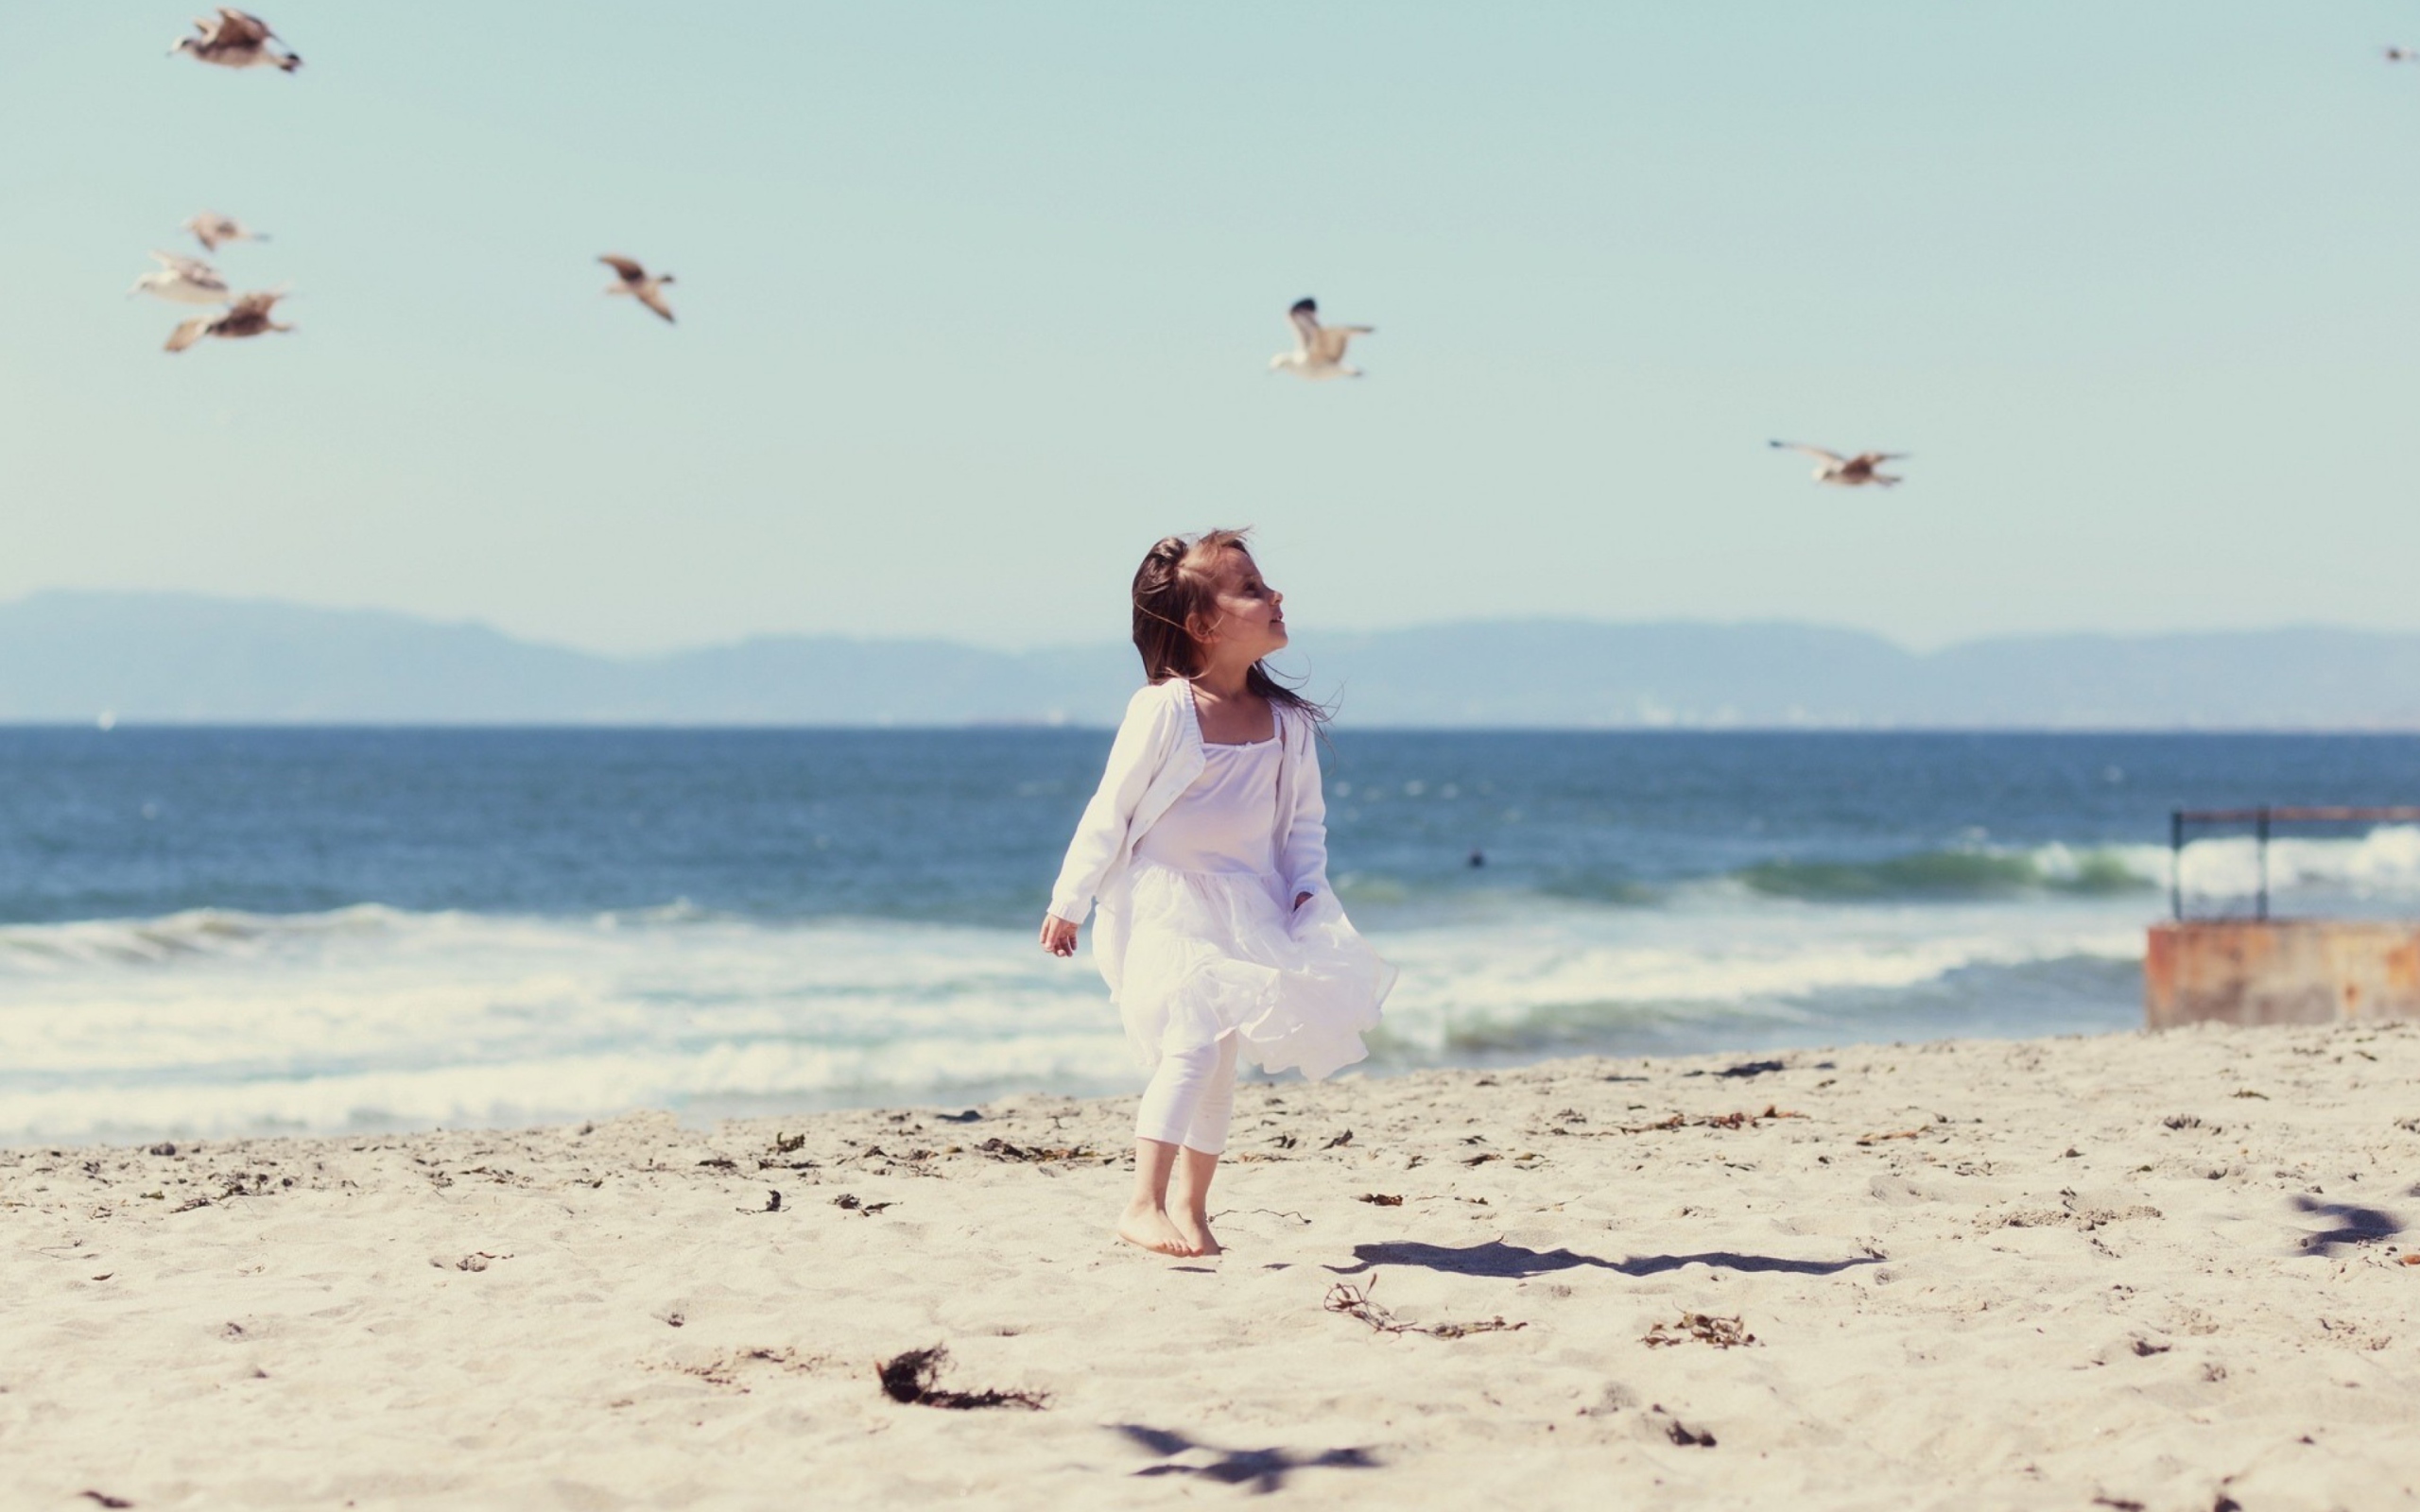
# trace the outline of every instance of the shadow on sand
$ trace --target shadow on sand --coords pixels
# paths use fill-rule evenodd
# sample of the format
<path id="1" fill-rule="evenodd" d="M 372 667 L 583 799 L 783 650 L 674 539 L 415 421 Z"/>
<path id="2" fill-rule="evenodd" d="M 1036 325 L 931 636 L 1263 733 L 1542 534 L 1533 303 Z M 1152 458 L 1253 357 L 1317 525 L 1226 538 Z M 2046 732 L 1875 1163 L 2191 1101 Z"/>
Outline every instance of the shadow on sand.
<path id="1" fill-rule="evenodd" d="M 1807 1261 L 1725 1251 L 1683 1255 L 1633 1256 L 1617 1261 L 1580 1254 L 1563 1248 L 1542 1252 L 1498 1240 L 1461 1248 L 1408 1241 L 1356 1245 L 1356 1265 L 1322 1267 L 1341 1276 L 1359 1274 L 1380 1265 L 1414 1266 L 1455 1275 L 1518 1279 L 1585 1267 L 1601 1268 L 1634 1277 L 1656 1275 L 1695 1263 L 1742 1272 L 1771 1272 L 1828 1277 L 1855 1267 L 1880 1263 L 1881 1257 L 1870 1255 L 1837 1261 Z"/>
<path id="2" fill-rule="evenodd" d="M 2297 1194 L 2291 1199 L 2298 1211 L 2335 1221 L 2337 1228 L 2304 1235 L 2299 1246 L 2307 1252 L 2325 1257 L 2349 1246 L 2393 1237 L 2404 1231 L 2404 1225 L 2394 1216 L 2381 1210 L 2342 1203 L 2318 1201 L 2306 1194 Z"/>
<path id="3" fill-rule="evenodd" d="M 1225 1450 L 1204 1445 L 1180 1433 L 1136 1424 L 1115 1424 L 1113 1429 L 1155 1455 L 1168 1457 L 1201 1449 L 1214 1456 L 1207 1464 L 1158 1464 L 1133 1472 L 1141 1477 L 1195 1476 L 1226 1485 L 1248 1486 L 1254 1493 L 1269 1493 L 1282 1488 L 1292 1472 L 1307 1469 L 1378 1469 L 1381 1462 L 1360 1448 L 1335 1449 L 1313 1454 L 1284 1449 Z"/>

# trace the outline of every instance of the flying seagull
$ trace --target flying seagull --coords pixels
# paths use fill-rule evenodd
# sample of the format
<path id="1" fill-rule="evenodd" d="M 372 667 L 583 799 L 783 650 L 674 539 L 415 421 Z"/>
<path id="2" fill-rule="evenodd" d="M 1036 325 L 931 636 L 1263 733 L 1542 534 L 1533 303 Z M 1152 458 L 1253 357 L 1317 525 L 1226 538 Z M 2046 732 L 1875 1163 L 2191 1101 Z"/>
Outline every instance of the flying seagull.
<path id="1" fill-rule="evenodd" d="M 302 60 L 286 48 L 266 22 L 233 8 L 220 7 L 215 19 L 197 19 L 194 24 L 198 36 L 180 37 L 170 50 L 170 57 L 188 52 L 200 61 L 234 69 L 270 66 L 290 73 L 302 66 Z"/>
<path id="2" fill-rule="evenodd" d="M 1270 369 L 1290 370 L 1307 380 L 1321 380 L 1342 376 L 1362 377 L 1362 371 L 1342 361 L 1352 335 L 1373 334 L 1375 328 L 1362 325 L 1324 327 L 1317 319 L 1317 301 L 1305 297 L 1291 306 L 1288 315 L 1297 334 L 1297 350 L 1271 357 Z"/>
<path id="3" fill-rule="evenodd" d="M 198 214 L 182 224 L 182 229 L 191 232 L 203 246 L 206 252 L 215 252 L 220 245 L 240 241 L 265 241 L 270 238 L 266 234 L 254 232 L 233 217 L 207 211 Z"/>
<path id="4" fill-rule="evenodd" d="M 2420 48 L 2389 44 L 2383 48 L 2384 58 L 2390 62 L 2420 61 Z"/>
<path id="5" fill-rule="evenodd" d="M 272 308 L 283 296 L 282 291 L 245 293 L 228 309 L 217 316 L 199 316 L 181 323 L 172 333 L 164 349 L 170 353 L 181 352 L 207 336 L 233 339 L 255 336 L 268 332 L 289 332 L 295 327 L 273 320 Z"/>
<path id="6" fill-rule="evenodd" d="M 1881 462 L 1906 458 L 1910 454 L 1890 454 L 1867 452 L 1845 457 L 1831 451 L 1806 444 L 1772 440 L 1770 447 L 1795 451 L 1818 459 L 1812 476 L 1821 483 L 1843 487 L 1857 487 L 1870 484 L 1885 487 L 1893 486 L 1904 480 L 1899 476 L 1881 473 L 1876 470 Z"/>
<path id="7" fill-rule="evenodd" d="M 609 295 L 628 295 L 635 298 L 668 322 L 673 322 L 675 318 L 662 292 L 663 287 L 677 282 L 671 273 L 649 276 L 638 262 L 617 254 L 606 254 L 597 260 L 614 268 L 619 281 L 603 291 Z"/>
<path id="8" fill-rule="evenodd" d="M 229 284 L 208 262 L 155 250 L 149 254 L 162 265 L 159 270 L 138 277 L 128 294 L 148 293 L 165 301 L 191 304 L 225 304 L 232 299 Z"/>

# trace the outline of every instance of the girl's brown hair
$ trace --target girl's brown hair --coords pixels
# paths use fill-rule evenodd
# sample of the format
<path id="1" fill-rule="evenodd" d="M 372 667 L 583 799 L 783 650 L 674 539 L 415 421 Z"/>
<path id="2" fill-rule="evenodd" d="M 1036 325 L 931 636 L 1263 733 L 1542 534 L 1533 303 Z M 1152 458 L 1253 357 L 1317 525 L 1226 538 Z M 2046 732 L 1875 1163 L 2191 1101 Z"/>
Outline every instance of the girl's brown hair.
<path id="1" fill-rule="evenodd" d="M 1201 671 L 1202 656 L 1195 627 L 1206 627 L 1218 618 L 1216 566 L 1228 548 L 1248 552 L 1247 530 L 1213 529 L 1193 537 L 1168 536 L 1150 547 L 1134 577 L 1132 588 L 1132 637 L 1150 682 L 1159 683 L 1173 678 L 1190 679 Z M 1330 711 L 1277 679 L 1258 661 L 1247 671 L 1246 687 L 1282 709 L 1296 711 L 1319 726 L 1328 719 Z"/>

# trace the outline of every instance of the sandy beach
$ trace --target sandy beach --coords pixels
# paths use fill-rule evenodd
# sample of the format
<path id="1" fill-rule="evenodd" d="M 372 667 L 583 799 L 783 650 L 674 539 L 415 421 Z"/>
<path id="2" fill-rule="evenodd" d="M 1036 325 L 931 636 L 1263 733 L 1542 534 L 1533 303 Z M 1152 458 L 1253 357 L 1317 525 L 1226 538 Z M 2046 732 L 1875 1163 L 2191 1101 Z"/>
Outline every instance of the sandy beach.
<path id="1" fill-rule="evenodd" d="M 1649 1061 L 1599 1059 L 1244 1091 L 1218 1198 L 1223 1258 L 1172 1263 L 1112 1244 L 1132 1103 L 1026 1097 L 970 1110 L 864 1111 L 686 1129 L 660 1113 L 563 1128 L 0 1151 L 0 1476 L 17 1507 L 1052 1505 L 1120 1507 L 1255 1493 L 1341 1505 L 1608 1504 L 2266 1508 L 2410 1505 L 2420 1484 L 2420 1270 L 2404 1226 L 2420 1203 L 2420 1030 L 2390 1025 L 1888 1046 Z M 885 1396 L 876 1362 L 941 1345 L 938 1389 L 1030 1395 L 1042 1403 L 955 1411 Z"/>

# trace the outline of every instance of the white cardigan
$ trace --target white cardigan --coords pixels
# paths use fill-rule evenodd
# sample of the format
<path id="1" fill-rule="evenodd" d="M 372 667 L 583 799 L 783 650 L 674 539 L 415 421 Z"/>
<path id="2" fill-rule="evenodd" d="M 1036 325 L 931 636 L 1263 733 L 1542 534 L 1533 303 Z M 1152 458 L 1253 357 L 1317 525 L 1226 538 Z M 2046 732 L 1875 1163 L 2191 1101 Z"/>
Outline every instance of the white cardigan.
<path id="1" fill-rule="evenodd" d="M 1140 689 L 1132 697 L 1115 737 L 1101 782 L 1080 818 L 1053 890 L 1050 913 L 1080 925 L 1097 899 L 1115 899 L 1114 887 L 1126 874 L 1136 843 L 1204 770 L 1206 759 L 1191 684 L 1173 678 Z M 1281 758 L 1276 789 L 1274 851 L 1288 891 L 1286 901 L 1327 888 L 1324 810 L 1313 722 L 1298 712 L 1275 706 Z"/>

